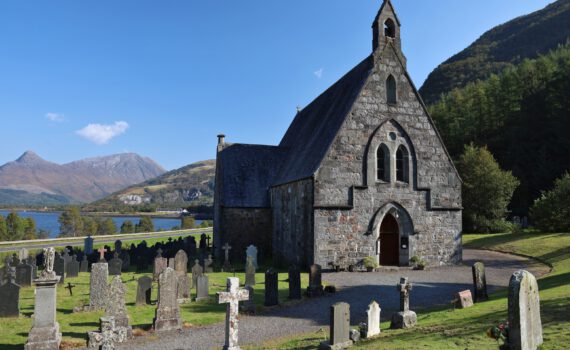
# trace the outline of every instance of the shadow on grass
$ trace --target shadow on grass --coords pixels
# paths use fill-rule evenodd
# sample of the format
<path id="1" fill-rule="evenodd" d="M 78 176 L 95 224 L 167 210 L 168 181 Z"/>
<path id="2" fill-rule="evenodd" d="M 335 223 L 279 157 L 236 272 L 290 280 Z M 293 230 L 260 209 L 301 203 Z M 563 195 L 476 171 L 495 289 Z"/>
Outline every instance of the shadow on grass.
<path id="1" fill-rule="evenodd" d="M 57 311 L 58 312 L 66 315 L 71 314 L 73 313 L 73 309 L 62 308 L 58 308 Z"/>
<path id="2" fill-rule="evenodd" d="M 0 349 L 5 350 L 21 350 L 25 347 L 23 345 L 5 344 L 0 343 Z"/>
<path id="3" fill-rule="evenodd" d="M 86 340 L 88 337 L 88 336 L 87 332 L 62 332 L 62 336 L 65 337 L 67 337 L 75 339 L 82 339 Z M 97 331 L 99 330 L 97 326 L 96 328 L 93 329 L 93 331 Z"/>
<path id="4" fill-rule="evenodd" d="M 78 327 L 85 326 L 93 327 L 98 328 L 100 324 L 98 323 L 100 322 L 77 322 L 73 323 L 69 323 L 70 326 Z"/>
<path id="5" fill-rule="evenodd" d="M 551 264 L 555 264 L 568 259 L 570 258 L 570 247 L 564 247 L 557 250 L 548 253 L 537 257 L 539 259 L 543 261 L 545 261 Z"/>
<path id="6" fill-rule="evenodd" d="M 500 244 L 516 242 L 517 241 L 535 237 L 540 234 L 530 234 L 526 233 L 524 234 L 487 234 L 482 237 L 473 240 L 463 245 L 464 248 L 479 249 L 483 249 L 492 247 Z M 465 236 L 469 238 L 470 234 L 463 234 Z"/>
<path id="7" fill-rule="evenodd" d="M 544 277 L 538 280 L 539 288 L 540 291 L 558 287 L 563 286 L 568 284 L 570 280 L 570 272 L 569 272 L 561 274 L 552 276 L 550 276 Z"/>

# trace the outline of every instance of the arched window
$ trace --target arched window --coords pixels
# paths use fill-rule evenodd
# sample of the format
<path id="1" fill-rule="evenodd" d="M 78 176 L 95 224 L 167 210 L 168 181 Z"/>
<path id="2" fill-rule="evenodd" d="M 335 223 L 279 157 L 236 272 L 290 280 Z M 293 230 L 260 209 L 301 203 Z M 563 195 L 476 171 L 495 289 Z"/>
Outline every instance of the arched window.
<path id="1" fill-rule="evenodd" d="M 409 157 L 407 149 L 402 145 L 398 149 L 396 153 L 396 177 L 397 181 L 403 182 L 405 183 L 409 183 Z"/>
<path id="2" fill-rule="evenodd" d="M 392 19 L 387 19 L 384 24 L 384 32 L 385 36 L 391 38 L 395 38 L 396 35 L 395 30 L 395 25 Z"/>
<path id="3" fill-rule="evenodd" d="M 395 78 L 391 75 L 388 76 L 386 83 L 387 103 L 390 104 L 396 104 L 397 102 L 396 82 Z"/>
<path id="4" fill-rule="evenodd" d="M 378 147 L 376 155 L 377 173 L 377 180 L 381 181 L 390 182 L 390 153 L 386 145 L 383 144 Z"/>

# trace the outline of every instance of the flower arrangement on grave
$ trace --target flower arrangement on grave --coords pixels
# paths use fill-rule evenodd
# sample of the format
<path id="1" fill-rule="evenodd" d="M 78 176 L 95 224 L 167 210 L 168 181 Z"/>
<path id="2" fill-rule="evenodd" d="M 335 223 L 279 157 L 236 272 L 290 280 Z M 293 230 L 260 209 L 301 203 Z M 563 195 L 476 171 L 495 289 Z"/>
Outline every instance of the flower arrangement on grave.
<path id="1" fill-rule="evenodd" d="M 427 264 L 427 262 L 423 259 L 416 255 L 417 256 L 413 256 L 410 260 L 410 264 L 414 270 L 423 270 L 426 268 Z"/>
<path id="2" fill-rule="evenodd" d="M 380 267 L 375 257 L 369 256 L 365 258 L 364 257 L 363 263 L 364 267 L 370 272 Z"/>
<path id="3" fill-rule="evenodd" d="M 509 329 L 509 325 L 507 321 L 503 321 L 496 325 L 489 328 L 486 333 L 489 338 L 495 339 L 498 343 L 502 342 L 503 345 L 508 343 Z"/>

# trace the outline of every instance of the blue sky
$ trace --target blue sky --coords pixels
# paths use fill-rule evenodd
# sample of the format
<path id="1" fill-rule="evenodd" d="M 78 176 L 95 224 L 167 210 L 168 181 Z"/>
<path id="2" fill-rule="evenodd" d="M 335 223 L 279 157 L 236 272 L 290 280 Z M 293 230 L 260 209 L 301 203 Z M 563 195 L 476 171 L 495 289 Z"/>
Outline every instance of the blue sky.
<path id="1" fill-rule="evenodd" d="M 0 1 L 0 160 L 0 164 L 13 160 L 29 148 L 48 160 L 63 163 L 87 157 L 126 152 L 135 152 L 152 158 L 169 170 L 197 161 L 215 158 L 216 135 L 221 132 L 227 134 L 227 141 L 260 144 L 277 144 L 295 115 L 296 106 L 305 106 L 371 52 L 371 24 L 381 4 L 381 0 L 297 0 L 279 1 L 257 0 L 192 0 L 150 1 L 146 0 L 48 1 Z M 487 30 L 510 19 L 543 8 L 552 0 L 392 0 L 402 23 L 403 50 L 408 59 L 408 69 L 418 88 L 436 66 L 471 43 Z"/>

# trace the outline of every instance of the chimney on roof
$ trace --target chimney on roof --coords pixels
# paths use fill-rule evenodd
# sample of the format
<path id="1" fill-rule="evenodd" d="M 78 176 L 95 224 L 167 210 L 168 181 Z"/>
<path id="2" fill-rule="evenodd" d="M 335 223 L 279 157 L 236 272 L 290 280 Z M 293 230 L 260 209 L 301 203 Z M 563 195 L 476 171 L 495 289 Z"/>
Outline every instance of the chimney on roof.
<path id="1" fill-rule="evenodd" d="M 225 145 L 225 136 L 224 134 L 221 134 L 217 135 L 218 139 L 218 146 L 221 146 Z"/>

